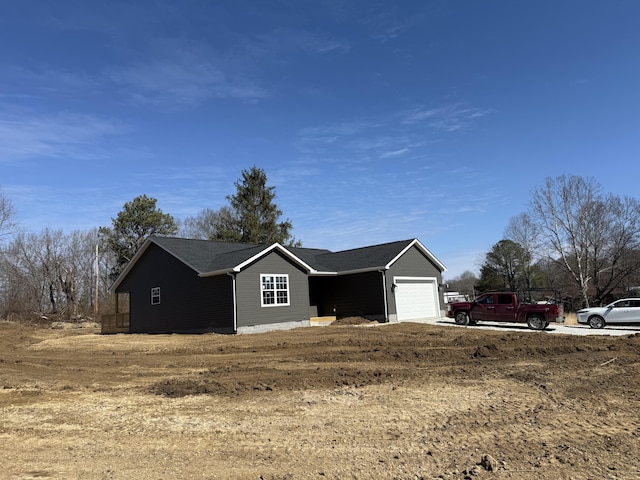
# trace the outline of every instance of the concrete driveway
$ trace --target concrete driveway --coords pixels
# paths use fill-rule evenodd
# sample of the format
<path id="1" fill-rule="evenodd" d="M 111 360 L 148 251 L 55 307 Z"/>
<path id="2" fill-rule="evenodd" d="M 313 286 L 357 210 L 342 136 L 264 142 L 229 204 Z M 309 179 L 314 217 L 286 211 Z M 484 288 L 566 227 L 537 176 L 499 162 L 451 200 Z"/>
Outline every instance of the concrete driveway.
<path id="1" fill-rule="evenodd" d="M 485 329 L 504 331 L 509 331 L 539 333 L 554 334 L 577 335 L 599 335 L 620 336 L 631 335 L 640 333 L 640 325 L 636 326 L 607 326 L 603 329 L 592 329 L 585 325 L 568 325 L 560 323 L 552 323 L 542 332 L 532 330 L 525 324 L 489 322 L 483 322 L 470 326 L 462 326 L 456 325 L 452 318 L 445 317 L 420 320 L 416 322 L 458 328 Z"/>

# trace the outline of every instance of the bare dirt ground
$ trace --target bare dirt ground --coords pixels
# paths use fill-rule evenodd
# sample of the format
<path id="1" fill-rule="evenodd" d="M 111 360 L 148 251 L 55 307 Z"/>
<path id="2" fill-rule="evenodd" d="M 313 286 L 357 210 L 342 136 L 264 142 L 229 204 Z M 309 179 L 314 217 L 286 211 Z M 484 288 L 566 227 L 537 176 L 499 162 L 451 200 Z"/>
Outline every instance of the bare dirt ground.
<path id="1" fill-rule="evenodd" d="M 408 323 L 376 326 L 340 325 L 241 336 L 205 335 L 99 335 L 97 328 L 56 329 L 35 328 L 0 322 L 0 479 L 466 479 L 640 479 L 640 335 L 579 337 L 532 332 L 495 331 Z"/>

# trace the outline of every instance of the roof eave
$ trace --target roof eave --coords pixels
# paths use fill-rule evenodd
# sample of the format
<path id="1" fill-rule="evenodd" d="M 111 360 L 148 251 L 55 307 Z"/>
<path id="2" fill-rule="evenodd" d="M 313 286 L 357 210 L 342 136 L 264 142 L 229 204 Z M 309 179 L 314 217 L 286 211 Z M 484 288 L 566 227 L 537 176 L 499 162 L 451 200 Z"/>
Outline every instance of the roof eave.
<path id="1" fill-rule="evenodd" d="M 370 267 L 341 271 L 337 272 L 337 276 L 346 275 L 373 272 L 380 271 L 384 271 L 388 270 L 388 266 L 378 266 L 376 267 Z"/>
<path id="2" fill-rule="evenodd" d="M 225 274 L 228 274 L 237 273 L 234 268 L 226 268 L 228 269 L 224 269 L 208 272 L 203 272 L 198 274 L 198 277 L 204 278 L 209 277 Z"/>

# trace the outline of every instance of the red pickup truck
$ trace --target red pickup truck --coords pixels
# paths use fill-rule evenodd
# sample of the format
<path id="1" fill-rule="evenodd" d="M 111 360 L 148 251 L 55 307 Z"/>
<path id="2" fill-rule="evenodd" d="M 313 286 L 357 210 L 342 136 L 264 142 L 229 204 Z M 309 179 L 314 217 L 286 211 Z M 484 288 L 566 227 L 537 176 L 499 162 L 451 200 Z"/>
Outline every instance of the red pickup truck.
<path id="1" fill-rule="evenodd" d="M 534 330 L 544 330 L 552 322 L 563 322 L 564 318 L 562 305 L 549 301 L 537 303 L 520 303 L 517 294 L 513 292 L 492 292 L 481 295 L 474 302 L 457 302 L 449 304 L 447 316 L 454 319 L 456 324 L 461 325 L 474 324 L 480 321 L 525 323 Z"/>

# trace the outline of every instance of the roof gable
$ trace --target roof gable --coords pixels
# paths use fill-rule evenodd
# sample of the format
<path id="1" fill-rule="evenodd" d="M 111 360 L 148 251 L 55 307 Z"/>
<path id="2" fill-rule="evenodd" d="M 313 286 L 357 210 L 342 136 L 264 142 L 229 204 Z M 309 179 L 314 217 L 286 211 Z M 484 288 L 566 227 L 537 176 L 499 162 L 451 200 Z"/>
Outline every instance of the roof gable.
<path id="1" fill-rule="evenodd" d="M 446 267 L 427 249 L 416 239 L 405 240 L 347 250 L 336 252 L 327 252 L 319 254 L 315 258 L 318 270 L 327 269 L 335 272 L 339 274 L 351 273 L 359 271 L 384 270 L 388 269 L 407 251 L 414 246 L 420 250 L 423 254 L 433 262 L 440 271 L 446 271 Z"/>
<path id="2" fill-rule="evenodd" d="M 265 245 L 220 242 L 216 241 L 153 236 L 148 238 L 111 287 L 113 292 L 151 244 L 155 244 L 191 268 L 201 277 L 237 272 L 276 249 L 311 274 L 320 275 L 335 275 L 376 270 L 387 270 L 409 249 L 415 246 L 443 272 L 447 268 L 416 239 L 406 240 L 335 252 L 329 250 L 294 247 L 284 247 L 277 243 Z"/>

